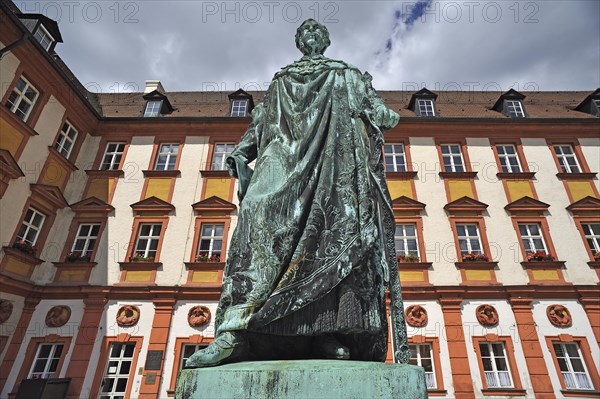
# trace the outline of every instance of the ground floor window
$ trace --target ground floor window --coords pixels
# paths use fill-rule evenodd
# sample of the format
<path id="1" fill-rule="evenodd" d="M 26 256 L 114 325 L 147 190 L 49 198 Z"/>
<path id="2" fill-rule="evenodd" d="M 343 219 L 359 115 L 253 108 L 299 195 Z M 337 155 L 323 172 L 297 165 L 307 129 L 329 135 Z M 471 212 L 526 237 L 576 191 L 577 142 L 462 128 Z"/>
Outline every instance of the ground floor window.
<path id="1" fill-rule="evenodd" d="M 436 381 L 433 364 L 432 348 L 430 344 L 426 343 L 422 344 L 410 344 L 409 347 L 411 351 L 411 355 L 410 364 L 417 365 L 423 367 L 425 371 L 425 377 L 427 389 L 436 389 Z"/>
<path id="2" fill-rule="evenodd" d="M 36 355 L 29 376 L 30 379 L 42 379 L 57 378 L 56 373 L 64 346 L 61 342 L 54 344 L 39 344 Z"/>
<path id="3" fill-rule="evenodd" d="M 125 399 L 125 397 L 129 383 L 132 365 L 134 358 L 135 343 L 126 343 L 114 342 L 110 344 L 109 354 L 106 367 L 103 376 L 99 397 L 101 399 Z"/>

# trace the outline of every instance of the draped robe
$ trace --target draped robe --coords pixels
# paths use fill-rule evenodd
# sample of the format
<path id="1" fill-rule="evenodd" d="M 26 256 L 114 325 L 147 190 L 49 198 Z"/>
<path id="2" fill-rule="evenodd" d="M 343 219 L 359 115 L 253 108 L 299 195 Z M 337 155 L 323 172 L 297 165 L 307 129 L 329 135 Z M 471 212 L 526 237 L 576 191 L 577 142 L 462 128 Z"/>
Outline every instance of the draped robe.
<path id="1" fill-rule="evenodd" d="M 241 202 L 236 229 L 233 234 L 224 273 L 223 290 L 216 317 L 217 332 L 243 330 L 286 336 L 333 333 L 361 335 L 360 343 L 371 347 L 363 359 L 382 360 L 387 349 L 387 325 L 385 307 L 385 281 L 390 262 L 397 268 L 393 245 L 393 217 L 381 161 L 382 129 L 388 129 L 398 124 L 398 115 L 386 107 L 371 86 L 370 76 L 345 63 L 320 56 L 311 58 L 305 57 L 277 73 L 261 103 L 252 112 L 252 123 L 227 161 L 235 165 L 229 170 L 238 180 L 238 195 Z M 256 159 L 254 171 L 247 165 Z"/>

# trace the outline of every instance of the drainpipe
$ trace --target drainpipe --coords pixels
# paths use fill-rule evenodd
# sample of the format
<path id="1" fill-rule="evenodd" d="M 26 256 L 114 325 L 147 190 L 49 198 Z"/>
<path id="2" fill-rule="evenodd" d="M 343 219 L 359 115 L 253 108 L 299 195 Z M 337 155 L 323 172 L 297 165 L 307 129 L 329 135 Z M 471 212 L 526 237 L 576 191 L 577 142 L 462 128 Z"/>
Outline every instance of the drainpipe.
<path id="1" fill-rule="evenodd" d="M 27 32 L 24 32 L 21 38 L 5 47 L 1 49 L 0 50 L 0 60 L 4 54 L 24 43 L 29 35 Z"/>

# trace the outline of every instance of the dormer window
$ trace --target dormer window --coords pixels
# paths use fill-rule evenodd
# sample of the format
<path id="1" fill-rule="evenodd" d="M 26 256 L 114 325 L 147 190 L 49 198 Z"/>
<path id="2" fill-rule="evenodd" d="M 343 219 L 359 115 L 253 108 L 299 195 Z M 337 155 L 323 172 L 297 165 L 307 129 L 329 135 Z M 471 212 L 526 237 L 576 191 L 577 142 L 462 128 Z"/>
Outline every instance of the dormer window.
<path id="1" fill-rule="evenodd" d="M 434 93 L 425 88 L 424 88 L 419 91 L 413 94 L 408 105 L 408 109 L 413 110 L 417 116 L 426 117 L 436 117 L 435 102 L 437 98 L 437 94 Z"/>
<path id="2" fill-rule="evenodd" d="M 42 24 L 40 24 L 37 29 L 34 35 L 36 39 L 42 46 L 45 50 L 49 50 L 55 40 Z"/>
<path id="3" fill-rule="evenodd" d="M 234 117 L 245 117 L 247 114 L 247 109 L 248 101 L 247 99 L 243 99 L 241 100 L 234 100 L 232 101 L 231 110 L 231 116 Z"/>
<path id="4" fill-rule="evenodd" d="M 162 100 L 158 100 L 160 101 L 148 101 L 145 108 L 144 117 L 157 117 L 161 115 Z"/>
<path id="5" fill-rule="evenodd" d="M 492 109 L 496 111 L 501 113 L 510 118 L 525 118 L 526 116 L 523 104 L 523 100 L 526 99 L 524 95 L 518 92 L 511 88 L 510 90 L 502 94 L 493 106 Z"/>
<path id="6" fill-rule="evenodd" d="M 585 98 L 575 109 L 575 110 L 589 114 L 600 118 L 600 88 L 599 88 Z"/>
<path id="7" fill-rule="evenodd" d="M 507 112 L 510 117 L 521 117 L 519 118 L 525 117 L 525 115 L 523 111 L 523 108 L 520 101 L 516 100 L 505 100 L 505 105 Z"/>

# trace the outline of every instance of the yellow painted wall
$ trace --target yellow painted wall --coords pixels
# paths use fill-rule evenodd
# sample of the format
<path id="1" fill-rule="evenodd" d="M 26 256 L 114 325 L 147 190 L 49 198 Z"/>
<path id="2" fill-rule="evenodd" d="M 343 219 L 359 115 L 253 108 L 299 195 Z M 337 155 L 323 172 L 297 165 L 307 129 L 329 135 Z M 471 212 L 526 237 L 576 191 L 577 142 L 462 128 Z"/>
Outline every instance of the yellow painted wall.
<path id="1" fill-rule="evenodd" d="M 57 280 L 58 281 L 69 281 L 82 282 L 85 280 L 86 276 L 86 271 L 84 270 L 63 270 L 60 274 Z"/>
<path id="2" fill-rule="evenodd" d="M 16 129 L 7 121 L 3 119 L 0 119 L 0 148 L 9 150 L 14 156 L 23 139 L 23 135 Z"/>
<path id="3" fill-rule="evenodd" d="M 4 269 L 8 272 L 25 277 L 28 277 L 30 274 L 31 266 L 26 263 L 13 258 L 8 258 Z"/>
<path id="4" fill-rule="evenodd" d="M 555 270 L 531 270 L 534 279 L 537 280 L 556 281 L 560 280 L 559 275 L 558 276 L 559 271 Z"/>
<path id="5" fill-rule="evenodd" d="M 534 198 L 531 186 L 529 181 L 507 181 L 506 184 L 510 195 L 511 201 L 515 201 L 525 196 L 530 196 L 528 197 Z"/>
<path id="6" fill-rule="evenodd" d="M 148 198 L 154 196 L 158 198 L 168 202 L 172 183 L 172 178 L 149 178 L 148 180 L 146 193 L 145 198 Z"/>
<path id="7" fill-rule="evenodd" d="M 404 196 L 414 199 L 414 194 L 412 190 L 411 181 L 407 180 L 388 180 L 387 183 L 389 192 L 390 192 L 391 199 L 395 199 Z"/>
<path id="8" fill-rule="evenodd" d="M 587 196 L 595 197 L 596 196 L 593 189 L 593 183 L 590 181 L 566 181 L 567 185 L 573 199 L 573 203 Z"/>
<path id="9" fill-rule="evenodd" d="M 110 193 L 115 182 L 114 178 L 94 178 L 91 182 L 85 195 L 84 198 L 95 197 L 104 201 L 108 202 L 109 193 Z"/>
<path id="10" fill-rule="evenodd" d="M 152 271 L 127 271 L 126 278 L 125 280 L 129 282 L 152 282 Z"/>
<path id="11" fill-rule="evenodd" d="M 69 172 L 65 169 L 63 165 L 59 164 L 56 160 L 49 160 L 43 176 L 41 176 L 40 182 L 43 184 L 52 185 L 62 187 L 66 181 Z"/>
<path id="12" fill-rule="evenodd" d="M 492 279 L 491 272 L 488 270 L 465 270 L 465 276 L 467 281 L 491 281 Z"/>
<path id="13" fill-rule="evenodd" d="M 192 277 L 192 282 L 199 283 L 216 283 L 218 280 L 219 271 L 194 271 L 194 273 Z"/>
<path id="14" fill-rule="evenodd" d="M 205 199 L 210 197 L 215 196 L 219 197 L 227 201 L 231 201 L 230 195 L 231 183 L 231 178 L 207 178 L 205 182 L 206 186 L 205 195 Z"/>
<path id="15" fill-rule="evenodd" d="M 450 202 L 454 201 L 462 197 L 467 196 L 473 198 L 475 198 L 472 188 L 470 180 L 448 180 L 448 186 L 450 197 Z"/>

